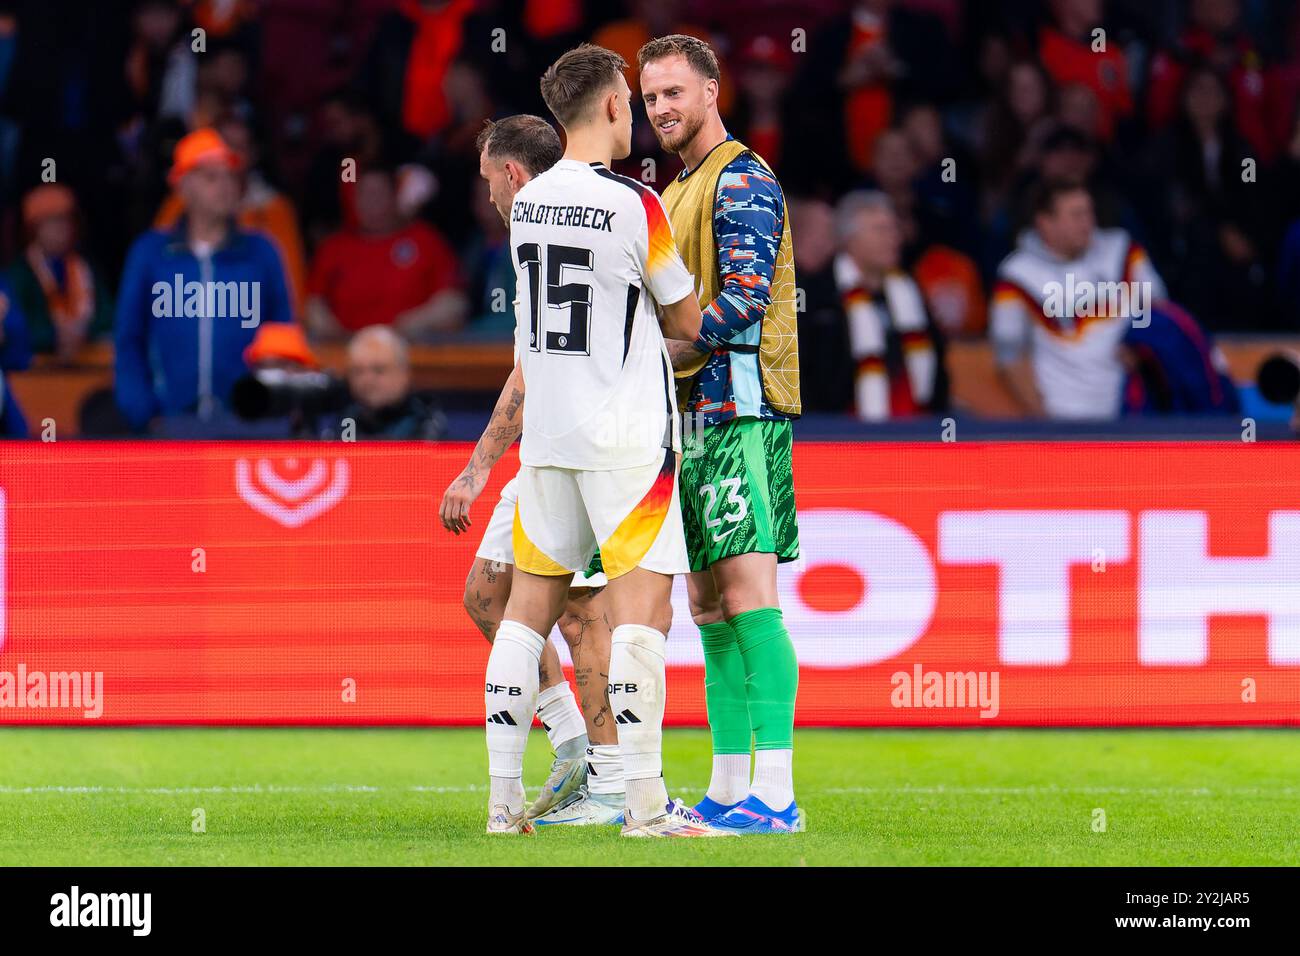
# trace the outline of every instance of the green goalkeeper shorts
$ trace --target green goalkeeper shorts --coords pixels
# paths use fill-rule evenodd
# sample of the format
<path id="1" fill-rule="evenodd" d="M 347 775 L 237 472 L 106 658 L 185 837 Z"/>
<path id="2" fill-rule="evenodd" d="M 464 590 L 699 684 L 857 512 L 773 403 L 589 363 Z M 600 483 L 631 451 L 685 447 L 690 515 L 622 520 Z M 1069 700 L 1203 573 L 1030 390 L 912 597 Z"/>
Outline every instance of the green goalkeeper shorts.
<path id="1" fill-rule="evenodd" d="M 779 562 L 795 560 L 800 554 L 792 476 L 792 429 L 790 421 L 737 418 L 685 434 L 680 475 L 680 496 L 687 549 L 692 572 L 704 570 L 720 559 L 753 552 L 776 554 Z"/>

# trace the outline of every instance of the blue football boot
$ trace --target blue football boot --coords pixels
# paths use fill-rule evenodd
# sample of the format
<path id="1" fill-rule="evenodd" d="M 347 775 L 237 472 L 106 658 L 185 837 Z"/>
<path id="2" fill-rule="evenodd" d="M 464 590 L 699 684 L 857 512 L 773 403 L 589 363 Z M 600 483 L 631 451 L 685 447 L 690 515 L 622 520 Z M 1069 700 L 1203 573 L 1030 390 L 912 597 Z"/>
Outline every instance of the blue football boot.
<path id="1" fill-rule="evenodd" d="M 713 818 L 709 821 L 714 828 L 731 831 L 740 834 L 781 833 L 803 832 L 806 828 L 806 820 L 803 813 L 794 801 L 782 811 L 773 810 L 757 797 L 751 795 L 742 802 L 719 816 Z"/>

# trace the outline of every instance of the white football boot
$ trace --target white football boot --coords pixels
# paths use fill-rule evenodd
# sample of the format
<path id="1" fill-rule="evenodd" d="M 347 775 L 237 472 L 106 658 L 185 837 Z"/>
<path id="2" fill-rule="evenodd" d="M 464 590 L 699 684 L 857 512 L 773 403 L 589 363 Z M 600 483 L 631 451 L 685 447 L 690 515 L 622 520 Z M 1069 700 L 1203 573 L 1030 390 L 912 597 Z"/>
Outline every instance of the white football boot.
<path id="1" fill-rule="evenodd" d="M 585 784 L 587 778 L 588 766 L 585 755 L 568 759 L 556 757 L 553 761 L 549 774 L 538 796 L 525 811 L 525 818 L 531 821 L 544 815 L 565 802 Z"/>
<path id="2" fill-rule="evenodd" d="M 549 812 L 534 821 L 538 827 L 554 825 L 583 826 L 618 825 L 623 824 L 624 794 L 591 794 L 584 784 L 567 800 L 558 804 Z"/>
<path id="3" fill-rule="evenodd" d="M 711 837 L 736 836 L 731 832 L 712 828 L 698 813 L 678 799 L 674 799 L 666 807 L 664 813 L 645 821 L 625 820 L 620 834 L 625 837 Z"/>
<path id="4" fill-rule="evenodd" d="M 524 810 L 514 815 L 504 803 L 490 806 L 486 830 L 486 834 L 521 834 L 526 835 L 534 833 L 534 828 L 532 824 L 527 818 Z"/>

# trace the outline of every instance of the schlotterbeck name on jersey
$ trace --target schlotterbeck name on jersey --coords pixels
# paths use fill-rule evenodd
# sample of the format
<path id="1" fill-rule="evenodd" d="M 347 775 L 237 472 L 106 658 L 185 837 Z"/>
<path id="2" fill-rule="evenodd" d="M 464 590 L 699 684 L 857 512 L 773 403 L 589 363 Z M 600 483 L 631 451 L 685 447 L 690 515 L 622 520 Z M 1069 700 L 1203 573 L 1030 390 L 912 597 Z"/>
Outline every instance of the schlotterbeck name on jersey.
<path id="1" fill-rule="evenodd" d="M 558 205 L 521 201 L 517 201 L 512 206 L 511 221 L 516 222 L 553 226 L 569 226 L 587 228 L 599 231 L 612 232 L 612 222 L 615 215 L 614 211 L 598 207 L 583 205 Z"/>

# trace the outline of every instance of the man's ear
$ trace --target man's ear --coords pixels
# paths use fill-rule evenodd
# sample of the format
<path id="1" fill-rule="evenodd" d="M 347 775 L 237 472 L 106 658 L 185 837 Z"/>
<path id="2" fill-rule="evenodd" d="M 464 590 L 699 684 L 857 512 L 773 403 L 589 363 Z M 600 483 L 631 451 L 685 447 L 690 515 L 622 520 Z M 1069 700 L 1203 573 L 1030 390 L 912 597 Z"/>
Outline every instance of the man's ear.
<path id="1" fill-rule="evenodd" d="M 612 90 L 607 96 L 605 106 L 607 118 L 611 124 L 617 122 L 619 115 L 619 108 L 620 94 L 618 90 Z"/>
<path id="2" fill-rule="evenodd" d="M 503 164 L 506 175 L 507 181 L 513 189 L 517 189 L 522 183 L 524 178 L 520 168 L 513 160 L 507 159 Z"/>
<path id="3" fill-rule="evenodd" d="M 720 89 L 718 80 L 710 78 L 706 81 L 706 106 L 712 106 L 717 103 Z"/>

